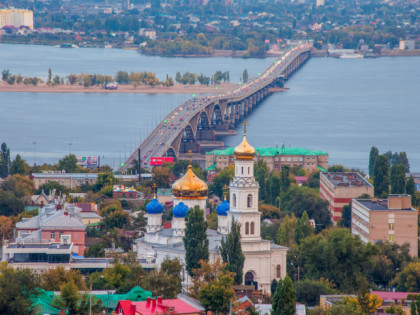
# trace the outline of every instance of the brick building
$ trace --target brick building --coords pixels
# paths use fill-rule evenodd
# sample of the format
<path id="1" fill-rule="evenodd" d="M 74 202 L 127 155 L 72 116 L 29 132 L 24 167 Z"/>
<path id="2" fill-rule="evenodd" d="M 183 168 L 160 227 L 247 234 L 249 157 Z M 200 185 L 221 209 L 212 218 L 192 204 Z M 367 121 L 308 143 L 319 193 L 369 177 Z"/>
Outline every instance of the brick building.
<path id="1" fill-rule="evenodd" d="M 331 218 L 335 224 L 341 219 L 343 206 L 348 204 L 352 199 L 360 196 L 366 194 L 372 197 L 373 195 L 373 186 L 358 173 L 356 172 L 326 172 L 320 174 L 320 197 L 329 202 L 329 207 Z"/>
<path id="2" fill-rule="evenodd" d="M 256 151 L 255 160 L 259 160 L 262 159 L 267 165 L 269 171 L 275 170 L 280 171 L 282 165 L 298 166 L 305 170 L 308 174 L 318 170 L 325 171 L 328 167 L 328 153 L 321 151 L 313 151 L 302 148 L 288 148 L 283 145 L 282 147 L 278 148 L 265 147 L 261 148 L 255 148 Z M 206 153 L 205 160 L 205 165 L 206 169 L 226 169 L 229 165 L 234 164 L 233 154 L 234 148 L 229 148 L 224 150 L 214 150 Z"/>
<path id="3" fill-rule="evenodd" d="M 388 199 L 378 200 L 377 198 L 367 199 L 352 199 L 352 219 L 351 230 L 353 235 L 358 235 L 364 243 L 382 241 L 387 241 L 399 244 L 408 243 L 410 246 L 410 255 L 417 257 L 418 249 L 418 229 L 417 225 L 418 217 L 418 211 L 411 207 L 411 195 L 390 195 Z"/>

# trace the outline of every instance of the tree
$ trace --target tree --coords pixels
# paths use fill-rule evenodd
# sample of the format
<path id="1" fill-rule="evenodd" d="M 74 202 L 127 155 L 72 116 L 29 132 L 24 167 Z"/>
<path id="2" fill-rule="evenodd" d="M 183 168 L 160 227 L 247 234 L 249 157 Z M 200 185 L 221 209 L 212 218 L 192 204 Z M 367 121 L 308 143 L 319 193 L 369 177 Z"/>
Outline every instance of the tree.
<path id="1" fill-rule="evenodd" d="M 266 200 L 267 196 L 267 187 L 266 183 L 268 176 L 268 168 L 266 163 L 261 159 L 259 159 L 255 165 L 254 168 L 255 175 L 255 179 L 259 184 L 259 200 Z"/>
<path id="2" fill-rule="evenodd" d="M 102 273 L 106 281 L 109 286 L 118 290 L 124 283 L 127 279 L 130 270 L 129 266 L 127 266 L 118 261 L 118 262 L 114 263 L 113 267 L 104 269 Z"/>
<path id="3" fill-rule="evenodd" d="M 278 285 L 278 281 L 275 279 L 273 279 L 271 283 L 270 288 L 271 296 L 274 296 L 275 293 Z"/>
<path id="4" fill-rule="evenodd" d="M 275 172 L 271 172 L 267 182 L 267 203 L 278 206 L 278 204 L 276 204 L 276 200 L 280 193 L 281 187 L 281 177 Z"/>
<path id="5" fill-rule="evenodd" d="M 13 193 L 18 198 L 26 196 L 31 196 L 34 192 L 34 185 L 33 181 L 29 178 L 21 175 L 13 175 L 5 179 L 2 184 L 2 188 L 4 191 L 8 191 Z"/>
<path id="6" fill-rule="evenodd" d="M 68 173 L 73 173 L 77 171 L 77 159 L 75 155 L 71 154 L 68 155 L 59 160 L 59 164 L 58 166 L 59 170 L 64 170 Z"/>
<path id="7" fill-rule="evenodd" d="M 293 289 L 293 284 L 291 279 L 287 274 L 284 280 L 279 280 L 277 288 L 273 298 L 272 310 L 272 314 L 281 315 L 294 315 L 296 311 L 296 292 L 294 288 Z"/>
<path id="8" fill-rule="evenodd" d="M 73 281 L 69 281 L 61 286 L 60 291 L 60 296 L 59 301 L 60 299 L 59 305 L 62 307 L 66 307 L 68 310 L 69 314 L 77 314 L 79 310 L 78 308 L 78 304 L 80 297 L 80 296 L 77 291 L 79 290 Z"/>
<path id="9" fill-rule="evenodd" d="M 234 165 L 230 165 L 229 167 L 225 169 L 220 171 L 212 180 L 212 182 L 210 186 L 209 185 L 209 190 L 210 194 L 214 194 L 220 197 L 221 199 L 223 196 L 223 188 L 225 185 L 229 185 L 230 179 L 231 181 L 234 175 Z"/>
<path id="10" fill-rule="evenodd" d="M 0 157 L 0 176 L 1 178 L 5 178 L 9 175 L 10 167 L 10 150 L 7 146 L 6 143 L 3 142 L 1 146 Z"/>
<path id="11" fill-rule="evenodd" d="M 409 195 L 411 195 L 411 200 L 412 205 L 416 205 L 416 200 L 415 193 L 416 187 L 415 189 L 415 184 L 413 175 L 410 175 L 410 176 L 407 182 L 406 187 L 406 193 Z"/>
<path id="12" fill-rule="evenodd" d="M 12 192 L 0 190 L 0 215 L 9 216 L 15 216 L 23 212 L 24 208 L 24 203 L 21 199 L 16 197 Z"/>
<path id="13" fill-rule="evenodd" d="M 224 263 L 228 263 L 226 269 L 234 274 L 234 284 L 238 285 L 242 284 L 243 276 L 243 269 L 244 265 L 245 257 L 242 252 L 241 243 L 240 224 L 235 222 L 235 220 L 232 220 L 231 229 L 226 238 L 222 238 L 220 248 L 219 248 L 222 259 Z"/>
<path id="14" fill-rule="evenodd" d="M 2 70 L 2 81 L 7 81 L 7 80 L 11 74 L 10 70 L 6 69 Z"/>
<path id="15" fill-rule="evenodd" d="M 338 224 L 340 226 L 348 228 L 351 228 L 351 201 L 348 205 L 344 205 L 342 211 L 342 216 Z"/>
<path id="16" fill-rule="evenodd" d="M 328 281 L 321 278 L 320 280 L 312 280 L 306 279 L 302 281 L 296 282 L 294 284 L 294 288 L 296 292 L 296 298 L 297 302 L 305 304 L 307 306 L 312 306 L 319 305 L 320 299 L 320 295 L 334 294 L 335 290 L 331 287 L 332 285 Z"/>
<path id="17" fill-rule="evenodd" d="M 35 192 L 35 194 L 41 194 L 42 190 L 46 194 L 48 195 L 54 191 L 54 189 L 56 194 L 65 193 L 69 190 L 64 186 L 57 182 L 53 181 L 50 181 L 46 183 L 41 185 Z"/>
<path id="18" fill-rule="evenodd" d="M 15 159 L 12 163 L 10 169 L 10 174 L 12 175 L 16 174 L 25 175 L 25 164 L 20 155 L 18 154 Z"/>
<path id="19" fill-rule="evenodd" d="M 403 164 L 393 164 L 391 167 L 390 179 L 391 187 L 391 194 L 404 194 L 406 189 L 406 187 L 405 168 Z"/>
<path id="20" fill-rule="evenodd" d="M 232 287 L 233 281 L 233 274 L 226 269 L 226 264 L 223 264 L 218 257 L 217 260 L 212 264 L 206 261 L 201 260 L 199 263 L 200 268 L 194 269 L 193 272 L 193 283 L 189 290 L 189 294 L 193 297 L 199 299 L 200 303 L 204 306 L 206 310 L 216 314 L 229 314 L 230 304 L 234 295 L 234 291 Z"/>
<path id="21" fill-rule="evenodd" d="M 49 269 L 43 273 L 42 272 L 41 279 L 41 286 L 44 290 L 51 291 L 59 291 L 62 286 L 67 283 L 71 282 L 75 285 L 77 290 L 86 290 L 86 286 L 80 271 L 72 269 L 68 270 L 61 266 L 57 266 L 56 268 Z"/>
<path id="22" fill-rule="evenodd" d="M 246 68 L 243 72 L 242 79 L 243 83 L 246 83 L 248 80 L 248 72 Z"/>
<path id="23" fill-rule="evenodd" d="M 14 224 L 11 218 L 1 215 L 0 218 L 0 234 L 1 240 L 5 240 L 9 238 L 13 235 L 13 232 Z"/>
<path id="24" fill-rule="evenodd" d="M 296 227 L 295 225 L 294 237 L 295 243 L 299 245 L 301 241 L 305 238 L 314 234 L 314 229 L 311 225 L 308 215 L 306 211 L 304 211 L 301 218 L 297 220 Z"/>
<path id="25" fill-rule="evenodd" d="M 104 225 L 107 230 L 110 230 L 116 228 L 123 228 L 129 221 L 129 214 L 122 210 L 115 210 L 117 211 L 113 211 L 108 215 L 107 215 L 103 221 Z"/>
<path id="26" fill-rule="evenodd" d="M 0 265 L 0 290 L 1 294 L 0 303 L 0 309 L 2 314 L 25 315 L 31 315 L 36 313 L 31 298 L 35 298 L 38 294 L 37 287 L 39 287 L 39 276 L 30 270 L 28 269 L 22 269 L 16 270 L 12 267 L 8 267 L 6 262 L 2 262 Z"/>
<path id="27" fill-rule="evenodd" d="M 289 179 L 290 171 L 290 166 L 288 165 L 284 165 L 282 166 L 281 177 L 281 188 L 282 192 L 287 192 L 290 187 L 290 177 Z"/>
<path id="28" fill-rule="evenodd" d="M 373 145 L 370 151 L 369 157 L 369 161 L 368 172 L 371 179 L 373 176 L 374 171 L 374 167 L 375 161 L 377 157 L 379 154 L 379 150 L 374 146 Z"/>
<path id="29" fill-rule="evenodd" d="M 398 291 L 411 292 L 418 292 L 420 289 L 420 263 L 416 262 L 412 262 L 407 265 L 402 271 L 402 272 L 398 274 L 395 280 L 395 283 Z"/>
<path id="30" fill-rule="evenodd" d="M 170 173 L 168 169 L 163 167 L 154 167 L 153 170 L 153 181 L 157 186 L 159 188 L 165 188 L 170 187 Z"/>
<path id="31" fill-rule="evenodd" d="M 95 187 L 96 190 L 98 191 L 102 189 L 103 187 L 107 186 L 114 185 L 116 181 L 113 173 L 111 172 L 101 172 L 103 173 L 98 173 L 97 180 Z"/>
<path id="32" fill-rule="evenodd" d="M 185 235 L 183 238 L 184 245 L 186 253 L 185 256 L 186 268 L 189 275 L 193 277 L 193 269 L 196 269 L 200 267 L 199 260 L 207 261 L 209 258 L 209 241 L 206 233 L 207 227 L 207 223 L 204 219 L 204 211 L 197 206 L 189 210 L 186 217 L 186 224 Z"/>
<path id="33" fill-rule="evenodd" d="M 47 83 L 50 84 L 52 79 L 52 71 L 50 67 L 48 70 L 48 79 Z"/>
<path id="34" fill-rule="evenodd" d="M 389 181 L 390 183 L 389 174 L 389 165 L 387 157 L 383 155 L 378 155 L 375 161 L 373 174 L 374 196 L 381 198 L 386 198 L 389 193 Z"/>
<path id="35" fill-rule="evenodd" d="M 292 212 L 291 216 L 286 215 L 283 220 L 278 231 L 277 236 L 277 242 L 278 244 L 286 246 L 290 248 L 294 246 L 294 241 L 295 229 L 297 222 L 297 220 L 294 214 Z"/>
<path id="36" fill-rule="evenodd" d="M 94 257 L 96 258 L 105 257 L 105 250 L 104 246 L 100 243 L 98 243 L 91 246 L 86 250 L 85 251 L 85 257 Z"/>

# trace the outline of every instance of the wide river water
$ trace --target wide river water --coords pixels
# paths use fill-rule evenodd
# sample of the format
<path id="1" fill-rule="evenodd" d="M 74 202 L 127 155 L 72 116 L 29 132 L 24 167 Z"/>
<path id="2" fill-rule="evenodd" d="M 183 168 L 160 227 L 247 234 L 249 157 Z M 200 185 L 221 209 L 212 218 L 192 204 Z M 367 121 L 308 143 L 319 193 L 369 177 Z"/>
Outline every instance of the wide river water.
<path id="1" fill-rule="evenodd" d="M 353 59 L 311 58 L 286 84 L 288 91 L 271 95 L 249 116 L 248 139 L 255 146 L 278 146 L 282 145 L 327 151 L 331 164 L 343 164 L 348 167 L 367 169 L 369 150 L 373 144 L 382 152 L 391 151 L 406 151 L 413 171 L 420 172 L 420 57 L 393 57 L 395 58 Z M 170 109 L 190 97 L 186 94 L 152 95 L 145 94 L 21 93 L 2 92 L 0 96 L 0 142 L 6 142 L 11 149 L 13 157 L 19 152 L 30 164 L 34 162 L 34 141 L 36 152 L 37 165 L 44 162 L 52 163 L 71 151 L 78 156 L 100 155 L 105 163 L 117 166 L 134 147 Z M 167 75 L 174 76 L 177 71 L 183 72 L 188 71 L 210 75 L 218 70 L 230 72 L 231 80 L 237 82 L 246 68 L 251 76 L 255 76 L 271 64 L 274 59 L 196 58 L 168 58 L 143 56 L 134 51 L 95 49 L 62 49 L 46 46 L 0 44 L 0 70 L 7 69 L 16 74 L 46 77 L 50 67 L 54 74 L 63 76 L 73 73 L 102 73 L 115 74 L 118 70 L 155 72 L 161 80 Z M 238 127 L 238 135 L 225 138 L 226 145 L 231 146 L 239 143 L 242 133 Z"/>

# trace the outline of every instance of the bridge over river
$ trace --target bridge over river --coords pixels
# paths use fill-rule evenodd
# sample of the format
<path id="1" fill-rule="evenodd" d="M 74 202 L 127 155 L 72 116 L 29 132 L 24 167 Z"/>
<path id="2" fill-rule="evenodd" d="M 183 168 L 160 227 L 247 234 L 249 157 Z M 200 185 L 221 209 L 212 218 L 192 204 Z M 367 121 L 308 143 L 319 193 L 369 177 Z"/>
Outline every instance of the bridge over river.
<path id="1" fill-rule="evenodd" d="M 275 62 L 259 76 L 234 90 L 222 95 L 197 97 L 188 100 L 171 111 L 144 140 L 117 171 L 123 172 L 133 165 L 134 160 L 140 160 L 143 167 L 149 166 L 151 157 L 167 157 L 181 158 L 190 150 L 195 154 L 193 159 L 203 159 L 202 154 L 210 150 L 223 147 L 224 143 L 216 140 L 216 136 L 231 135 L 236 133 L 234 128 L 257 106 L 271 93 L 284 87 L 284 83 L 310 56 L 311 45 L 304 45 L 289 51 Z"/>

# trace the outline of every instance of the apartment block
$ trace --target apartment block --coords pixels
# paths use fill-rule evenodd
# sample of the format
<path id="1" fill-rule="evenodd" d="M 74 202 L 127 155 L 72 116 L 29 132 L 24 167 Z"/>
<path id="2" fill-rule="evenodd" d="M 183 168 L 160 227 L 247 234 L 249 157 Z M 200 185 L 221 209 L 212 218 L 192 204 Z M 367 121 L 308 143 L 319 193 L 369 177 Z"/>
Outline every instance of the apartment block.
<path id="1" fill-rule="evenodd" d="M 366 194 L 373 198 L 374 192 L 374 188 L 370 183 L 357 172 L 326 172 L 320 174 L 320 197 L 329 202 L 329 207 L 331 218 L 335 224 L 341 219 L 343 206 L 348 204 L 353 199 L 365 194 Z"/>
<path id="2" fill-rule="evenodd" d="M 410 246 L 410 255 L 417 257 L 418 251 L 418 211 L 411 207 L 411 195 L 390 195 L 388 199 L 378 200 L 377 198 L 367 199 L 352 199 L 352 218 L 351 231 L 353 235 L 359 235 L 360 239 L 365 243 L 374 243 L 380 241 L 387 241 L 401 245 L 407 242 Z"/>
<path id="3" fill-rule="evenodd" d="M 0 10 L 0 28 L 3 28 L 5 26 L 13 26 L 18 28 L 21 26 L 26 26 L 30 28 L 31 29 L 33 29 L 33 11 L 18 9 L 2 9 L 4 10 Z"/>

